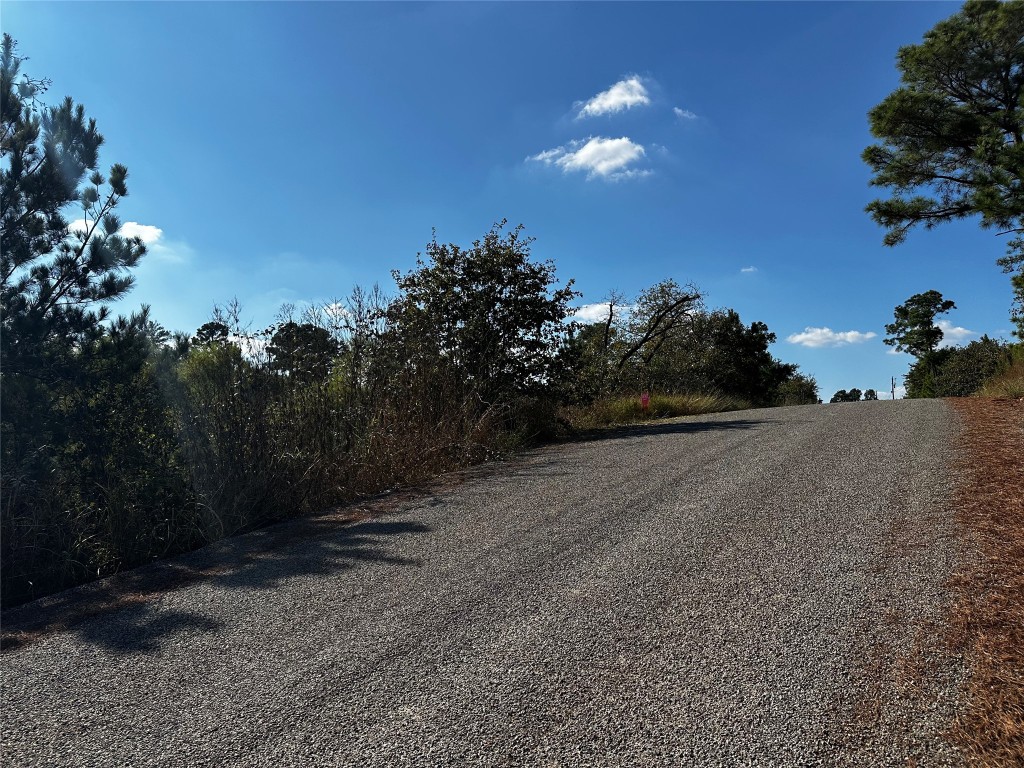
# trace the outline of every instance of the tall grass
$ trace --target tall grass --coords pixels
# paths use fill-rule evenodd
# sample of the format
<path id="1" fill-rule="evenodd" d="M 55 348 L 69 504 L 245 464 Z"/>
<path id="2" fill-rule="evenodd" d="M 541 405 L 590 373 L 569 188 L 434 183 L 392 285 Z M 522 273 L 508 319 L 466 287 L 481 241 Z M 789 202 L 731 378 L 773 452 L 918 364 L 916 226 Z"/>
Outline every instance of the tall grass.
<path id="1" fill-rule="evenodd" d="M 1015 353 L 1014 359 L 1009 367 L 987 380 L 976 394 L 983 397 L 1004 398 L 1010 398 L 1017 399 L 1024 398 L 1024 350 Z"/>
<path id="2" fill-rule="evenodd" d="M 683 394 L 665 395 L 653 394 L 645 411 L 639 396 L 622 396 L 601 398 L 589 405 L 565 408 L 562 415 L 574 428 L 582 429 L 613 425 L 637 423 L 659 419 L 745 409 L 750 407 L 749 403 L 740 399 L 717 394 Z"/>
<path id="3" fill-rule="evenodd" d="M 16 462 L 5 462 L 2 480 L 2 576 L 0 594 L 5 607 L 277 521 L 383 491 L 419 483 L 437 474 L 479 462 L 539 437 L 554 417 L 546 401 L 522 397 L 495 404 L 484 403 L 475 385 L 442 359 L 421 354 L 405 340 L 349 327 L 342 352 L 317 371 L 279 369 L 268 349 L 269 332 L 247 335 L 233 328 L 220 340 L 196 342 L 176 360 L 156 349 L 151 359 L 108 386 L 102 377 L 90 388 L 47 393 L 64 411 L 51 410 L 50 429 L 56 436 Z M 346 317 L 357 317 L 357 306 Z"/>

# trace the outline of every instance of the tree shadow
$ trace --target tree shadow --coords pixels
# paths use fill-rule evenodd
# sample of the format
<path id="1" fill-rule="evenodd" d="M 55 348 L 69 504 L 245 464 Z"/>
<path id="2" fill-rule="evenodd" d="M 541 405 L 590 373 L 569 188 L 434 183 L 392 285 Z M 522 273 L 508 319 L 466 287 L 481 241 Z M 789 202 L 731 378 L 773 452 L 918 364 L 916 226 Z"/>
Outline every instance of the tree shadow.
<path id="1" fill-rule="evenodd" d="M 417 566 L 419 561 L 387 554 L 383 545 L 392 537 L 430 532 L 431 528 L 419 521 L 366 519 L 366 508 L 347 507 L 314 517 L 297 518 L 204 547 L 197 551 L 121 573 L 3 612 L 2 652 L 20 649 L 56 631 L 71 631 L 85 641 L 117 654 L 158 652 L 165 641 L 182 632 L 217 632 L 221 623 L 197 613 L 160 609 L 157 600 L 165 594 L 202 582 L 227 590 L 269 590 L 294 577 L 324 575 L 361 566 Z"/>
<path id="2" fill-rule="evenodd" d="M 561 444 L 571 444 L 635 438 L 662 435 L 693 434 L 721 431 L 750 430 L 777 421 L 770 419 L 737 419 L 733 420 L 709 421 L 661 421 L 629 425 L 614 426 L 581 431 L 566 438 Z"/>

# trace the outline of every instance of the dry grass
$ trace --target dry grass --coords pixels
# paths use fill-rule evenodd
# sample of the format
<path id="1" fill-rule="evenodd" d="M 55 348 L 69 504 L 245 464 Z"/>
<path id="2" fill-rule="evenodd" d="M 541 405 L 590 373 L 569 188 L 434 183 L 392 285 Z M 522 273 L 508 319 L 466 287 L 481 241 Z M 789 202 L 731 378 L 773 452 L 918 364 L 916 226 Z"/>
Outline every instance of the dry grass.
<path id="1" fill-rule="evenodd" d="M 954 593 L 951 640 L 968 667 L 963 704 L 950 735 L 966 756 L 969 765 L 997 768 L 1024 765 L 1024 400 L 967 398 L 951 401 L 964 420 L 960 487 L 956 498 L 958 526 L 979 555 L 961 565 L 952 582 Z"/>
<path id="2" fill-rule="evenodd" d="M 564 417 L 575 429 L 586 429 L 611 425 L 631 424 L 659 419 L 745 409 L 751 407 L 748 402 L 720 395 L 689 394 L 677 395 L 662 395 L 652 394 L 647 412 L 643 410 L 639 396 L 600 399 L 587 407 L 565 409 Z"/>
<path id="3" fill-rule="evenodd" d="M 1018 357 L 1006 370 L 991 378 L 987 381 L 977 394 L 983 397 L 1020 399 L 1024 397 L 1024 358 Z"/>

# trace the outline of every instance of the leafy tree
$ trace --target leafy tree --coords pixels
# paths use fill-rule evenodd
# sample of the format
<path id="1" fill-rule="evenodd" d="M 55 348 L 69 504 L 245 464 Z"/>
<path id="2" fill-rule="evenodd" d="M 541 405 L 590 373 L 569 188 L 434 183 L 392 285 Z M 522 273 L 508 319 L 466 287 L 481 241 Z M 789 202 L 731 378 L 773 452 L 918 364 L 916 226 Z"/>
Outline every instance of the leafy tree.
<path id="1" fill-rule="evenodd" d="M 686 335 L 701 306 L 701 293 L 693 286 L 682 287 L 673 279 L 666 279 L 644 290 L 630 303 L 619 293 L 612 293 L 606 303 L 608 314 L 603 320 L 587 324 L 573 324 L 560 354 L 562 364 L 562 395 L 574 402 L 587 402 L 601 394 L 624 390 L 646 389 L 655 386 L 664 389 L 664 375 L 665 361 Z"/>
<path id="2" fill-rule="evenodd" d="M 934 397 L 964 397 L 972 395 L 984 385 L 985 381 L 1010 365 L 1012 356 L 1009 346 L 987 336 L 982 337 L 963 347 L 956 347 L 945 350 L 941 360 L 936 362 L 932 384 Z"/>
<path id="3" fill-rule="evenodd" d="M 20 74 L 23 58 L 16 55 L 16 42 L 5 33 L 0 44 L 0 302 L 3 316 L 0 325 L 0 358 L 5 376 L 22 373 L 49 378 L 59 375 L 52 367 L 54 359 L 87 338 L 97 338 L 109 311 L 103 304 L 123 296 L 133 282 L 127 270 L 136 265 L 146 250 L 140 238 L 123 238 L 117 234 L 121 225 L 113 210 L 127 193 L 127 169 L 118 163 L 111 167 L 107 179 L 98 171 L 98 151 L 104 140 L 92 119 L 86 121 L 84 108 L 68 97 L 57 107 L 45 107 L 36 102 L 47 83 Z M 75 203 L 81 207 L 84 224 L 73 232 L 62 212 Z"/>
<path id="4" fill-rule="evenodd" d="M 857 402 L 861 400 L 862 392 L 856 388 L 849 390 L 838 390 L 833 396 L 830 401 L 831 403 L 846 402 Z"/>
<path id="5" fill-rule="evenodd" d="M 795 372 L 778 386 L 776 404 L 782 406 L 817 404 L 821 402 L 819 398 L 817 381 L 813 377 Z"/>
<path id="6" fill-rule="evenodd" d="M 228 325 L 223 322 L 214 320 L 206 323 L 198 328 L 192 340 L 195 345 L 199 346 L 228 341 L 230 334 L 230 329 Z"/>
<path id="7" fill-rule="evenodd" d="M 869 389 L 864 392 L 863 399 L 866 401 L 876 401 L 879 399 L 876 390 L 872 389 Z"/>
<path id="8" fill-rule="evenodd" d="M 624 315 L 623 329 L 618 335 L 622 342 L 617 352 L 616 370 L 621 371 L 631 364 L 638 364 L 643 372 L 650 367 L 655 357 L 665 344 L 680 334 L 686 324 L 692 322 L 695 309 L 699 308 L 702 297 L 699 291 L 691 286 L 684 289 L 673 279 L 666 279 L 641 292 L 630 311 Z M 610 306 L 610 318 L 614 316 Z M 648 382 L 643 382 L 641 386 L 648 386 Z"/>
<path id="9" fill-rule="evenodd" d="M 901 243 L 910 229 L 919 224 L 927 228 L 949 221 L 979 214 L 982 226 L 1020 234 L 1024 232 L 1024 3 L 970 0 L 959 12 L 927 32 L 922 43 L 901 48 L 896 59 L 903 84 L 869 112 L 871 131 L 881 142 L 867 148 L 862 155 L 874 174 L 871 184 L 892 189 L 893 197 L 873 201 L 867 208 L 877 223 L 887 228 L 886 245 Z M 1018 273 L 1012 278 L 1015 293 L 1017 334 L 1024 339 L 1024 237 L 1011 240 L 1006 257 L 999 261 L 1005 271 Z"/>
<path id="10" fill-rule="evenodd" d="M 783 363 L 772 356 L 768 348 L 777 338 L 764 322 L 754 322 L 747 326 L 733 309 L 697 313 L 693 318 L 686 335 L 664 357 L 659 371 L 661 387 L 670 392 L 716 392 L 747 400 L 755 405 L 774 405 L 778 399 L 780 386 L 797 374 L 797 365 Z"/>
<path id="11" fill-rule="evenodd" d="M 503 235 L 504 219 L 468 248 L 431 241 L 426 248 L 426 257 L 417 256 L 417 268 L 405 274 L 392 273 L 402 294 L 388 312 L 393 325 L 406 340 L 415 342 L 417 355 L 431 357 L 459 371 L 487 403 L 505 402 L 511 397 L 541 390 L 553 369 L 564 331 L 563 322 L 570 312 L 569 302 L 578 295 L 571 282 L 557 288 L 554 263 L 550 261 L 537 262 L 530 259 L 531 238 L 522 237 L 522 225 Z"/>
<path id="12" fill-rule="evenodd" d="M 269 368 L 274 371 L 287 374 L 301 382 L 325 381 L 340 350 L 338 343 L 328 330 L 311 323 L 297 323 L 290 321 L 279 325 L 273 335 L 267 348 L 271 358 Z"/>
<path id="13" fill-rule="evenodd" d="M 942 329 L 934 322 L 937 316 L 956 308 L 954 301 L 944 299 L 941 293 L 933 289 L 923 293 L 914 295 L 894 309 L 895 321 L 885 326 L 886 332 L 891 335 L 883 340 L 888 346 L 895 346 L 897 350 L 907 352 L 919 358 L 924 358 L 934 352 L 944 335 Z"/>

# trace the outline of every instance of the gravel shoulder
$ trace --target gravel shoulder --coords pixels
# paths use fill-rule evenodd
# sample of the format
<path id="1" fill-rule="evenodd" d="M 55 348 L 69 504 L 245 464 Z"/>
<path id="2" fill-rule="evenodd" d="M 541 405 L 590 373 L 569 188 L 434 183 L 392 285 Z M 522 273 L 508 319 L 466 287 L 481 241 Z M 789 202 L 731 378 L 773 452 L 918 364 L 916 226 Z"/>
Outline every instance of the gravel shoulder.
<path id="1" fill-rule="evenodd" d="M 38 636 L 1 656 L 3 763 L 22 766 L 409 765 L 774 765 L 957 765 L 958 757 L 941 737 L 951 720 L 962 672 L 934 639 L 950 601 L 945 587 L 957 555 L 948 503 L 950 450 L 959 429 L 957 418 L 942 401 L 897 401 L 757 410 L 682 419 L 531 452 L 514 462 L 465 473 L 463 483 L 395 502 L 382 514 L 349 523 L 341 514 L 291 536 L 271 528 L 174 561 L 174 572 L 202 574 Z M 31 605 L 3 617 L 14 630 L 46 605 Z M 102 585 L 57 600 L 63 610 L 103 589 Z"/>

